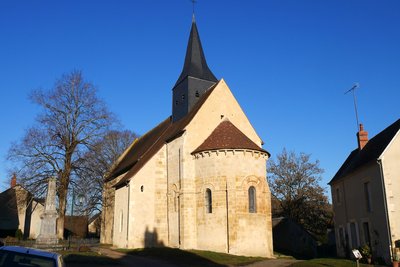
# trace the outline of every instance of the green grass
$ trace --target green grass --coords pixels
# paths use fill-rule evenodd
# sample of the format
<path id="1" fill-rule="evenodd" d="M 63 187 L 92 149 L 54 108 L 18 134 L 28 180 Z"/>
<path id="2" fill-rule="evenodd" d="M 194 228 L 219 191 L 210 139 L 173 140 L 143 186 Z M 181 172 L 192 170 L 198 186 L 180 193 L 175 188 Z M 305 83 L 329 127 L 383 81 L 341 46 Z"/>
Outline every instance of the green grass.
<path id="1" fill-rule="evenodd" d="M 99 255 L 98 253 L 94 252 L 87 252 L 67 251 L 63 251 L 61 252 L 57 252 L 63 255 L 63 257 L 64 261 L 68 264 L 77 264 L 75 263 L 83 264 L 87 263 L 91 265 L 99 265 L 103 266 L 112 265 L 119 265 L 119 261 L 105 256 Z"/>
<path id="2" fill-rule="evenodd" d="M 293 267 L 354 267 L 356 266 L 356 262 L 354 261 L 342 259 L 326 258 L 316 258 L 318 259 L 307 260 L 296 263 L 290 266 Z M 360 264 L 360 267 L 370 267 L 373 265 Z"/>
<path id="3" fill-rule="evenodd" d="M 278 259 L 297 259 L 294 256 L 290 255 L 286 254 L 288 253 L 277 252 L 279 251 L 274 251 L 274 257 Z"/>
<path id="4" fill-rule="evenodd" d="M 253 257 L 239 256 L 223 253 L 219 253 L 207 251 L 194 250 L 190 250 L 190 252 L 207 259 L 219 264 L 228 265 L 234 265 L 238 266 L 248 264 L 259 261 L 265 260 L 267 258 L 259 257 Z"/>
<path id="5" fill-rule="evenodd" d="M 134 249 L 133 250 L 119 249 L 117 251 L 132 255 L 143 257 L 156 259 L 168 262 L 179 266 L 198 267 L 219 267 L 230 266 L 234 265 L 239 266 L 248 264 L 265 259 L 261 257 L 251 257 L 237 256 L 229 254 L 206 251 L 192 250 L 184 250 L 162 247 L 164 248 L 156 248 Z"/>

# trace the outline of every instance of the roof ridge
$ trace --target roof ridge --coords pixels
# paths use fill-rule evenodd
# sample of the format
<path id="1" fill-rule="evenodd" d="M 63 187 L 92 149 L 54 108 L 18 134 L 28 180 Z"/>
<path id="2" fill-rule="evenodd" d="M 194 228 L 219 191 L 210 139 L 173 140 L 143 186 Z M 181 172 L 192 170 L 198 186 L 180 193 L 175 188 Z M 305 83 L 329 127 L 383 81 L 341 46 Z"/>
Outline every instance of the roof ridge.
<path id="1" fill-rule="evenodd" d="M 178 121 L 174 122 L 171 120 L 162 133 L 157 133 L 157 137 L 154 141 L 152 140 L 147 140 L 152 142 L 151 146 L 147 147 L 137 158 L 142 160 L 139 164 L 138 160 L 127 165 L 130 167 L 125 170 L 125 174 L 123 177 L 114 187 L 118 187 L 127 181 L 131 177 L 137 173 L 151 157 L 153 155 L 157 153 L 161 149 L 163 144 L 172 140 L 179 135 L 192 120 L 204 103 L 208 98 L 215 88 L 219 83 L 216 83 L 207 90 L 202 96 L 190 112 L 184 117 Z M 149 131 L 150 132 L 154 131 L 157 126 Z M 160 125 L 166 122 L 166 120 L 159 124 Z M 113 179 L 117 176 L 113 175 Z M 126 157 L 129 157 L 128 153 Z M 140 153 L 141 151 L 136 152 Z"/>
<path id="2" fill-rule="evenodd" d="M 348 156 L 339 169 L 328 184 L 340 179 L 374 160 L 378 160 L 381 155 L 388 146 L 392 140 L 400 130 L 400 118 L 385 128 L 369 140 L 366 144 L 363 149 L 359 150 L 358 148 L 352 150 Z"/>
<path id="3" fill-rule="evenodd" d="M 246 149 L 258 151 L 266 153 L 270 155 L 267 151 L 260 147 L 246 135 L 227 118 L 224 118 L 211 133 L 191 154 L 194 154 L 209 150 L 226 149 Z"/>

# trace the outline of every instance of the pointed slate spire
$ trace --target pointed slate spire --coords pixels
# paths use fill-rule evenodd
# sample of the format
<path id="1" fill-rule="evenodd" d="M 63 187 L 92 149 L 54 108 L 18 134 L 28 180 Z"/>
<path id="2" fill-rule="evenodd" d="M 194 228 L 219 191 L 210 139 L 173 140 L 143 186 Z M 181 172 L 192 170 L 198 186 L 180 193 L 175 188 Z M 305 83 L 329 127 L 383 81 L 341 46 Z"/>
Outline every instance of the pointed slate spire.
<path id="1" fill-rule="evenodd" d="M 193 13 L 192 21 L 192 25 L 185 58 L 184 66 L 181 74 L 176 82 L 175 86 L 181 82 L 188 76 L 200 79 L 216 82 L 218 81 L 217 79 L 211 71 L 208 66 L 206 60 L 201 43 L 196 23 L 194 14 Z"/>
<path id="2" fill-rule="evenodd" d="M 201 43 L 194 15 L 193 13 L 192 23 L 185 59 L 183 69 L 176 83 L 173 88 L 173 104 L 172 102 L 173 109 L 172 113 L 173 121 L 176 121 L 184 117 L 191 109 L 197 101 L 204 93 L 204 92 L 218 81 L 209 68 L 207 64 Z"/>

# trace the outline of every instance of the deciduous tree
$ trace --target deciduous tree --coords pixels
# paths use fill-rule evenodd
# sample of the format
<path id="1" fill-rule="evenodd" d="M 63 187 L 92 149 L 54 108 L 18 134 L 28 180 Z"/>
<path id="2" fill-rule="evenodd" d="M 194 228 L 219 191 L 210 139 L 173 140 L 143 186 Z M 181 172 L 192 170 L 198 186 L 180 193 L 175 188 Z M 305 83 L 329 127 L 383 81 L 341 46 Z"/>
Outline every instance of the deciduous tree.
<path id="1" fill-rule="evenodd" d="M 57 222 L 57 233 L 59 238 L 63 238 L 64 222 L 68 190 L 71 182 L 76 179 L 78 170 L 85 164 L 85 157 L 88 151 L 92 151 L 97 143 L 105 136 L 113 122 L 113 117 L 104 104 L 97 96 L 95 85 L 85 80 L 80 71 L 74 71 L 61 77 L 50 90 L 34 90 L 30 96 L 31 100 L 41 108 L 41 112 L 34 125 L 26 131 L 25 135 L 20 142 L 13 144 L 9 151 L 8 157 L 16 162 L 18 170 L 18 177 L 23 179 L 19 181 L 32 192 L 40 194 L 44 192 L 47 184 L 47 178 L 52 177 L 57 177 L 57 192 L 59 208 L 59 218 Z"/>
<path id="2" fill-rule="evenodd" d="M 272 194 L 277 200 L 279 207 L 273 213 L 274 216 L 283 216 L 291 219 L 319 237 L 325 236 L 327 227 L 332 223 L 332 211 L 324 188 L 320 186 L 321 176 L 323 170 L 319 165 L 319 161 L 311 162 L 309 154 L 301 153 L 297 155 L 295 152 L 287 152 L 285 148 L 281 154 L 277 155 L 276 160 L 272 159 L 269 161 L 268 176 L 270 186 Z"/>
<path id="3" fill-rule="evenodd" d="M 85 160 L 77 171 L 78 178 L 76 186 L 76 191 L 77 195 L 84 195 L 86 198 L 86 202 L 80 207 L 78 207 L 80 212 L 87 214 L 90 214 L 98 212 L 102 210 L 103 200 L 102 194 L 104 181 L 104 178 L 121 155 L 138 136 L 133 132 L 126 130 L 122 131 L 112 130 L 106 134 L 104 138 L 98 141 L 91 150 L 86 153 L 84 158 Z"/>

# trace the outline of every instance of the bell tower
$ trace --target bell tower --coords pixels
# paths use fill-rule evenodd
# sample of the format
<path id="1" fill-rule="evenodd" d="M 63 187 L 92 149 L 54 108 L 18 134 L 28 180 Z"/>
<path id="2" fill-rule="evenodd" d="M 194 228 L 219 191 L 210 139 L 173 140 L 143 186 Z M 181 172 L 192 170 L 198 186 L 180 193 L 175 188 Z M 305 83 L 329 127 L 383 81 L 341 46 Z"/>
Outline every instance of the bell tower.
<path id="1" fill-rule="evenodd" d="M 176 83 L 173 88 L 172 111 L 172 118 L 173 122 L 177 121 L 184 117 L 207 90 L 218 81 L 207 65 L 194 16 L 193 14 L 191 29 L 183 69 Z"/>

